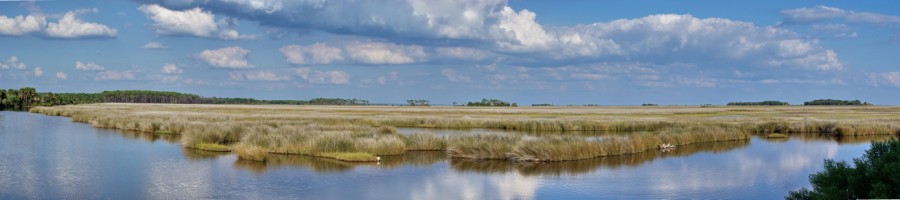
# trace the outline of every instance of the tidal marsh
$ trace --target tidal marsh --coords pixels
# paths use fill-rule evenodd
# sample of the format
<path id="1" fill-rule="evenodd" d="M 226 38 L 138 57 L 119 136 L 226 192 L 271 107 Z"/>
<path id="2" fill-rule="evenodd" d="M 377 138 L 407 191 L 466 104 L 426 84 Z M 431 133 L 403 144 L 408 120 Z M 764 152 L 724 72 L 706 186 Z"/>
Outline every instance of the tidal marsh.
<path id="1" fill-rule="evenodd" d="M 105 103 L 32 108 L 30 112 L 71 117 L 73 121 L 89 123 L 96 127 L 129 130 L 160 134 L 181 134 L 180 141 L 184 147 L 216 151 L 233 150 L 241 159 L 265 161 L 268 154 L 296 154 L 357 161 L 376 161 L 378 156 L 400 155 L 410 151 L 426 150 L 445 151 L 452 158 L 522 161 L 566 161 L 616 155 L 632 154 L 656 149 L 660 144 L 685 145 L 696 143 L 742 140 L 747 140 L 751 134 L 786 134 L 859 135 L 896 134 L 900 129 L 900 107 L 804 107 L 800 106 L 754 107 L 520 107 L 516 108 L 446 107 L 336 106 L 236 105 L 142 104 Z M 496 129 L 537 132 L 537 134 L 520 135 L 512 134 L 434 136 L 426 134 L 401 135 L 397 133 L 397 128 L 421 128 Z M 587 131 L 609 131 L 626 133 L 597 140 L 588 140 L 578 134 Z"/>

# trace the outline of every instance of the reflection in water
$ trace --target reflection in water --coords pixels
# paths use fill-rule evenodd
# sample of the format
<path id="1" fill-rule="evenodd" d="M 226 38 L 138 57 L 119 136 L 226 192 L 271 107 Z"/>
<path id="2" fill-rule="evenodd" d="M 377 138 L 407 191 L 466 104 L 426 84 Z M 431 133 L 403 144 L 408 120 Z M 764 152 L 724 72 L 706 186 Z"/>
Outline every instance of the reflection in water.
<path id="1" fill-rule="evenodd" d="M 136 131 L 130 131 L 114 129 L 107 129 L 119 134 L 124 138 L 135 140 L 142 140 L 148 142 L 155 142 L 160 140 L 171 143 L 180 143 L 180 135 L 164 134 L 158 134 Z"/>
<path id="2" fill-rule="evenodd" d="M 666 152 L 658 151 L 654 150 L 640 153 L 618 156 L 612 156 L 581 160 L 561 162 L 533 163 L 521 163 L 505 161 L 465 160 L 455 159 L 450 161 L 452 168 L 461 172 L 504 173 L 510 171 L 515 171 L 525 176 L 544 175 L 575 175 L 593 172 L 599 168 L 635 167 L 654 160 L 670 157 L 680 157 L 687 156 L 701 152 L 707 152 L 718 153 L 743 148 L 749 146 L 750 141 L 729 141 L 727 142 L 717 142 L 680 146 L 672 151 Z"/>
<path id="3" fill-rule="evenodd" d="M 891 136 L 847 137 L 824 137 L 812 135 L 793 135 L 785 140 L 772 140 L 762 137 L 754 137 L 749 141 L 709 143 L 681 146 L 670 152 L 649 151 L 643 153 L 567 162 L 545 163 L 517 163 L 486 161 L 449 160 L 444 152 L 411 152 L 407 155 L 384 157 L 382 163 L 350 163 L 327 159 L 288 155 L 275 155 L 266 163 L 239 161 L 234 154 L 207 152 L 181 148 L 175 137 L 94 128 L 87 124 L 73 123 L 67 118 L 16 112 L 0 112 L 0 199 L 319 199 L 628 199 L 779 199 L 792 190 L 809 185 L 808 175 L 823 170 L 823 159 L 847 160 L 862 155 L 871 140 L 882 140 Z"/>
<path id="4" fill-rule="evenodd" d="M 199 161 L 202 160 L 212 160 L 216 159 L 221 156 L 228 155 L 231 153 L 225 152 L 211 151 L 207 151 L 190 148 L 186 148 L 182 147 L 182 154 L 186 159 L 191 160 Z"/>
<path id="5" fill-rule="evenodd" d="M 871 135 L 849 136 L 833 136 L 817 134 L 798 134 L 794 135 L 790 135 L 788 138 L 791 140 L 799 140 L 809 142 L 835 142 L 839 144 L 866 144 L 870 143 L 874 141 L 885 141 L 895 136 L 891 135 Z M 778 141 L 776 140 L 769 140 L 772 141 Z"/>
<path id="6" fill-rule="evenodd" d="M 447 159 L 447 153 L 440 151 L 412 151 L 400 156 L 382 156 L 381 162 L 348 162 L 327 158 L 297 155 L 288 155 L 270 154 L 267 158 L 266 162 L 262 162 L 242 160 L 235 161 L 234 165 L 236 168 L 249 170 L 255 173 L 260 174 L 268 170 L 279 168 L 301 167 L 310 169 L 318 173 L 336 173 L 349 171 L 359 166 L 369 166 L 389 169 L 393 169 L 405 165 L 419 166 L 422 167 L 429 166 Z"/>
<path id="7" fill-rule="evenodd" d="M 449 159 L 446 153 L 441 151 L 413 151 L 401 156 L 388 156 L 382 157 L 382 161 L 377 163 L 371 162 L 348 162 L 325 158 L 307 156 L 271 154 L 266 162 L 238 160 L 234 164 L 236 168 L 249 170 L 259 174 L 271 168 L 296 167 L 308 168 L 318 173 L 332 173 L 349 171 L 359 166 L 365 166 L 392 169 L 405 165 L 422 166 L 430 166 L 436 163 L 449 160 L 450 166 L 455 170 L 462 172 L 474 172 L 490 174 L 500 174 L 515 171 L 525 176 L 540 175 L 574 175 L 588 173 L 596 170 L 600 167 L 612 168 L 640 166 L 644 163 L 663 158 L 688 156 L 700 152 L 710 152 L 715 153 L 733 150 L 749 146 L 750 141 L 730 141 L 726 142 L 715 142 L 681 146 L 669 152 L 663 152 L 654 150 L 640 153 L 620 156 L 613 156 L 573 161 L 534 163 L 527 163 L 492 160 L 481 160 Z"/>

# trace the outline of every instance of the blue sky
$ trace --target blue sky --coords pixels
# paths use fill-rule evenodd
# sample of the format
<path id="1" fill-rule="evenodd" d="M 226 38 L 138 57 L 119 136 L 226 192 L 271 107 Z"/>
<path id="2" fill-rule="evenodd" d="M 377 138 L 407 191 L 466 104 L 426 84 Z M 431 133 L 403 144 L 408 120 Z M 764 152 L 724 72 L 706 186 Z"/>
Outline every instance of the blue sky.
<path id="1" fill-rule="evenodd" d="M 211 96 L 268 99 L 307 99 L 319 97 L 363 98 L 372 102 L 401 103 L 408 99 L 426 99 L 441 105 L 496 97 L 526 105 L 535 103 L 633 105 L 645 103 L 670 104 L 722 104 L 732 101 L 782 100 L 796 103 L 819 98 L 858 99 L 884 105 L 899 105 L 900 77 L 900 6 L 896 1 L 756 1 L 740 2 L 706 1 L 544 1 L 466 0 L 446 2 L 419 0 L 351 1 L 304 0 L 300 1 L 258 0 L 138 0 L 130 1 L 0 1 L 0 88 L 37 87 L 40 91 L 63 92 L 92 92 L 121 89 L 169 90 Z"/>

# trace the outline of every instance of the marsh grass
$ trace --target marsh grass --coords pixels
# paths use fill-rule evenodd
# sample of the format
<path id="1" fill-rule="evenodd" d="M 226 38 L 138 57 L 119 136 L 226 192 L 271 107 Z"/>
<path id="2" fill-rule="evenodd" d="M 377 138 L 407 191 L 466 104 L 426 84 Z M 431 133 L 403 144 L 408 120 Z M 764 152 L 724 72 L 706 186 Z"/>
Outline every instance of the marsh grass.
<path id="1" fill-rule="evenodd" d="M 268 153 L 318 156 L 324 153 L 365 153 L 373 155 L 396 155 L 415 150 L 446 150 L 448 156 L 455 158 L 525 161 L 559 161 L 628 154 L 653 150 L 663 143 L 676 145 L 748 139 L 749 134 L 778 134 L 793 135 L 810 134 L 844 136 L 890 134 L 900 134 L 900 107 L 794 107 L 790 106 L 741 108 L 715 107 L 564 107 L 529 108 L 410 107 L 282 106 L 143 104 L 90 104 L 50 107 L 34 107 L 29 111 L 49 115 L 70 117 L 73 121 L 87 123 L 95 127 L 131 130 L 157 134 L 178 135 L 182 146 L 194 148 L 230 146 L 241 159 L 266 160 Z M 515 135 L 466 135 L 443 137 L 422 134 L 398 135 L 395 127 L 440 128 L 474 128 L 499 129 L 538 132 L 527 136 Z M 620 136 L 604 138 L 600 140 L 586 140 L 573 134 L 582 131 L 603 131 L 628 132 Z"/>
<path id="2" fill-rule="evenodd" d="M 516 144 L 522 140 L 520 136 L 510 135 L 488 134 L 490 135 L 482 135 L 464 136 L 450 137 L 448 147 L 448 154 L 453 158 L 475 159 L 498 160 L 503 160 L 508 159 Z"/>
<path id="3" fill-rule="evenodd" d="M 378 157 L 370 153 L 360 152 L 330 152 L 326 153 L 322 153 L 317 155 L 321 157 L 330 158 L 342 161 L 355 162 L 375 162 L 379 161 Z"/>
<path id="4" fill-rule="evenodd" d="M 448 142 L 446 138 L 441 137 L 430 134 L 422 133 L 415 133 L 417 134 L 405 135 L 403 137 L 406 143 L 407 150 L 412 151 L 442 151 L 447 150 Z"/>
<path id="5" fill-rule="evenodd" d="M 201 143 L 195 147 L 200 150 L 210 151 L 223 152 L 228 152 L 232 151 L 232 148 L 226 145 L 217 144 L 211 143 Z"/>

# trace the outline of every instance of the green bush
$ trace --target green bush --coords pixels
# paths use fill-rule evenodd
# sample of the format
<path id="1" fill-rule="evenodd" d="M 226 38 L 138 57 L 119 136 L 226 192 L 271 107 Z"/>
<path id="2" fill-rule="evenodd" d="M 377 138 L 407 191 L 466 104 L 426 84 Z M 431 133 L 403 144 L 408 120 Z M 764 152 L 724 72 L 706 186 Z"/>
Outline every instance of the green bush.
<path id="1" fill-rule="evenodd" d="M 795 199 L 799 200 L 808 199 L 881 199 L 900 198 L 900 140 L 893 139 L 883 142 L 873 142 L 871 149 L 867 150 L 863 158 L 853 158 L 854 167 L 843 161 L 825 160 L 825 171 L 810 175 L 809 179 L 813 186 L 812 190 L 805 188 L 792 192 L 785 198 L 790 200 Z"/>

